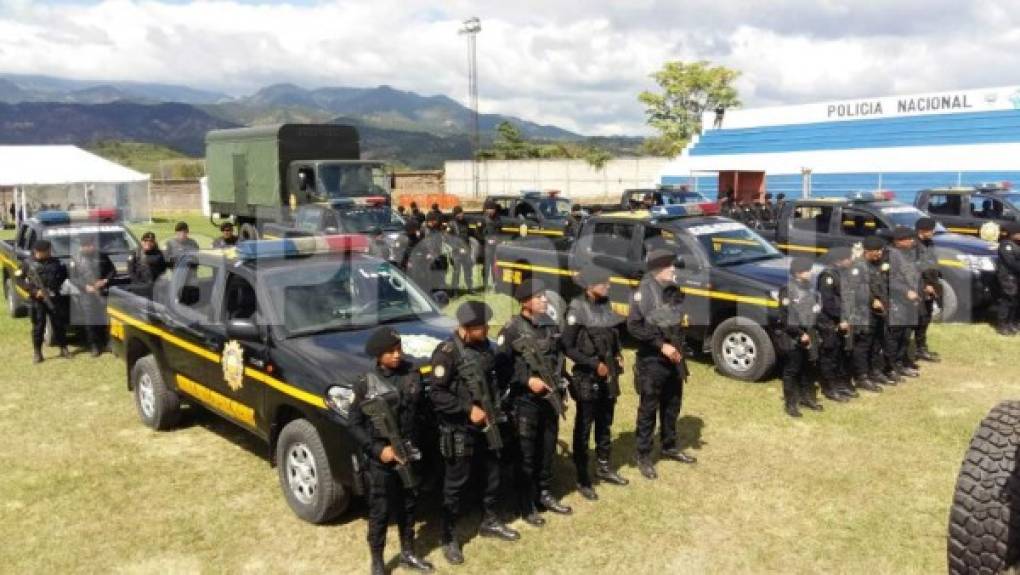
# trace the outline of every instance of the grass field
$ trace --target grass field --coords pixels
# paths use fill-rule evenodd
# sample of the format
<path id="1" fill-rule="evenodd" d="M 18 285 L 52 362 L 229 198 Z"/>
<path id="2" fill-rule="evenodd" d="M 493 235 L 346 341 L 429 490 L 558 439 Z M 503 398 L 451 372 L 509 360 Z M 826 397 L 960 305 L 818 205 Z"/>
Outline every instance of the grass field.
<path id="1" fill-rule="evenodd" d="M 782 414 L 779 383 L 746 384 L 721 378 L 705 363 L 694 364 L 681 422 L 682 440 L 700 459 L 695 467 L 662 461 L 658 482 L 644 481 L 631 464 L 636 401 L 628 378 L 617 411 L 615 456 L 632 485 L 599 488 L 600 501 L 589 504 L 572 491 L 573 473 L 566 454 L 557 457 L 558 486 L 576 512 L 569 518 L 553 516 L 542 531 L 517 522 L 523 540 L 511 544 L 473 538 L 465 546 L 467 564 L 459 572 L 578 573 L 931 573 L 944 572 L 946 518 L 957 468 L 974 427 L 991 406 L 1003 399 L 1020 397 L 1016 368 L 1018 340 L 996 337 L 988 326 L 934 326 L 931 343 L 946 359 L 938 366 L 926 367 L 922 378 L 845 405 L 825 404 L 825 412 L 793 421 Z M 153 433 L 138 422 L 122 364 L 109 355 L 94 360 L 85 354 L 32 367 L 28 321 L 0 318 L 0 344 L 6 365 L 0 388 L 0 542 L 0 564 L 4 572 L 235 573 L 343 573 L 368 571 L 363 504 L 357 503 L 337 524 L 315 528 L 295 518 L 285 503 L 263 447 L 238 429 L 200 410 L 187 414 L 181 430 Z M 433 496 L 422 505 L 423 546 L 441 571 L 451 572 L 437 548 L 437 514 Z M 191 217 L 193 230 L 212 237 L 209 223 Z M 171 222 L 156 224 L 161 241 L 167 237 Z M 561 429 L 561 441 L 569 443 L 572 422 Z M 393 558 L 398 548 L 392 529 L 388 554 Z"/>

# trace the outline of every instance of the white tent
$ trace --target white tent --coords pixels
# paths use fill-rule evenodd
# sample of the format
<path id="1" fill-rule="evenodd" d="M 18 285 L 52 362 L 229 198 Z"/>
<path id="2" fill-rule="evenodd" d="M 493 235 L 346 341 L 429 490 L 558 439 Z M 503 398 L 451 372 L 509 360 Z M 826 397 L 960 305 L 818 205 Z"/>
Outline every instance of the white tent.
<path id="1" fill-rule="evenodd" d="M 37 146 L 0 146 L 0 197 L 4 205 L 3 217 L 9 217 L 12 204 L 27 215 L 44 208 L 65 209 L 100 207 L 119 207 L 129 220 L 149 219 L 149 175 L 132 170 L 74 146 L 60 145 L 41 145 Z"/>

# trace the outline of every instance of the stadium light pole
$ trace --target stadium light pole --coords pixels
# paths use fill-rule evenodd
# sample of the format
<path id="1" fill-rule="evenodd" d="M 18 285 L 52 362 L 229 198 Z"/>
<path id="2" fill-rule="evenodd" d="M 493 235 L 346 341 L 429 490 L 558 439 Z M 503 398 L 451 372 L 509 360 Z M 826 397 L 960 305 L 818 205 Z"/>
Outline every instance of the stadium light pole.
<path id="1" fill-rule="evenodd" d="M 477 199 L 479 195 L 479 171 L 477 161 L 480 143 L 478 103 L 478 94 L 476 48 L 476 38 L 481 29 L 479 17 L 471 17 L 464 21 L 458 33 L 467 37 L 469 94 L 469 104 L 472 111 L 472 132 L 471 136 L 472 152 L 471 164 L 472 168 L 472 187 L 473 197 Z"/>

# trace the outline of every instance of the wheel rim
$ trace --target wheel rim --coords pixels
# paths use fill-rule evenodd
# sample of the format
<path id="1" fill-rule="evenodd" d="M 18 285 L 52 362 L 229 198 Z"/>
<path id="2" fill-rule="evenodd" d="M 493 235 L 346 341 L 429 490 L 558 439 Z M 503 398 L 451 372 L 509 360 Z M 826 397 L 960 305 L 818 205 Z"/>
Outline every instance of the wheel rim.
<path id="1" fill-rule="evenodd" d="M 142 374 L 137 384 L 139 404 L 141 410 L 144 416 L 148 419 L 152 419 L 155 414 L 155 397 L 154 386 L 151 377 L 147 374 Z"/>
<path id="2" fill-rule="evenodd" d="M 318 477 L 315 458 L 306 444 L 302 443 L 295 443 L 287 449 L 285 469 L 289 487 L 293 496 L 301 503 L 307 505 L 312 504 L 317 493 Z"/>
<path id="3" fill-rule="evenodd" d="M 725 365 L 730 369 L 737 372 L 745 372 L 749 371 L 754 367 L 757 357 L 757 347 L 753 338 L 745 332 L 741 331 L 733 331 L 726 335 L 722 343 L 722 354 Z"/>

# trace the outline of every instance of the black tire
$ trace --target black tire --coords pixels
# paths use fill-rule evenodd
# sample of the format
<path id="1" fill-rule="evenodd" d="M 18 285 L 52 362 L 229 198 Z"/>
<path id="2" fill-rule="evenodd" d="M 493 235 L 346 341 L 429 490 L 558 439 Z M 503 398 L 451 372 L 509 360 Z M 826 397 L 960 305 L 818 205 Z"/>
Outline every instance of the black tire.
<path id="1" fill-rule="evenodd" d="M 163 375 L 154 356 L 148 355 L 137 360 L 131 371 L 131 382 L 137 410 L 142 423 L 151 428 L 158 431 L 163 431 L 175 428 L 180 419 L 181 411 L 181 403 L 179 395 L 164 382 Z"/>
<path id="2" fill-rule="evenodd" d="M 772 342 L 765 330 L 757 323 L 749 319 L 737 316 L 726 320 L 719 324 L 713 332 L 711 342 L 711 349 L 713 361 L 718 371 L 727 377 L 744 381 L 759 381 L 771 371 L 776 362 L 776 353 Z"/>
<path id="3" fill-rule="evenodd" d="M 933 322 L 947 323 L 957 320 L 961 311 L 959 297 L 954 287 L 944 279 L 939 279 L 943 292 L 943 305 L 934 311 L 932 318 Z"/>
<path id="4" fill-rule="evenodd" d="M 260 236 L 258 230 L 255 225 L 246 222 L 240 225 L 238 233 L 239 241 L 254 240 L 258 240 Z"/>
<path id="5" fill-rule="evenodd" d="M 8 277 L 4 279 L 4 291 L 9 315 L 13 318 L 19 318 L 27 315 L 27 309 L 20 301 L 20 299 L 15 289 L 13 280 Z"/>
<path id="6" fill-rule="evenodd" d="M 287 424 L 280 433 L 276 446 L 276 457 L 280 486 L 291 509 L 298 517 L 312 524 L 321 524 L 329 521 L 344 512 L 350 503 L 350 492 L 334 479 L 324 445 L 315 427 L 308 420 L 296 419 Z"/>
<path id="7" fill-rule="evenodd" d="M 952 574 L 986 573 L 991 574 L 1003 572 L 1017 563 L 1020 552 L 1020 481 L 1015 474 L 1018 450 L 1020 446 L 1020 401 L 1008 401 L 999 404 L 983 419 L 973 436 L 960 468 L 949 518 L 947 545 L 948 571 Z"/>

